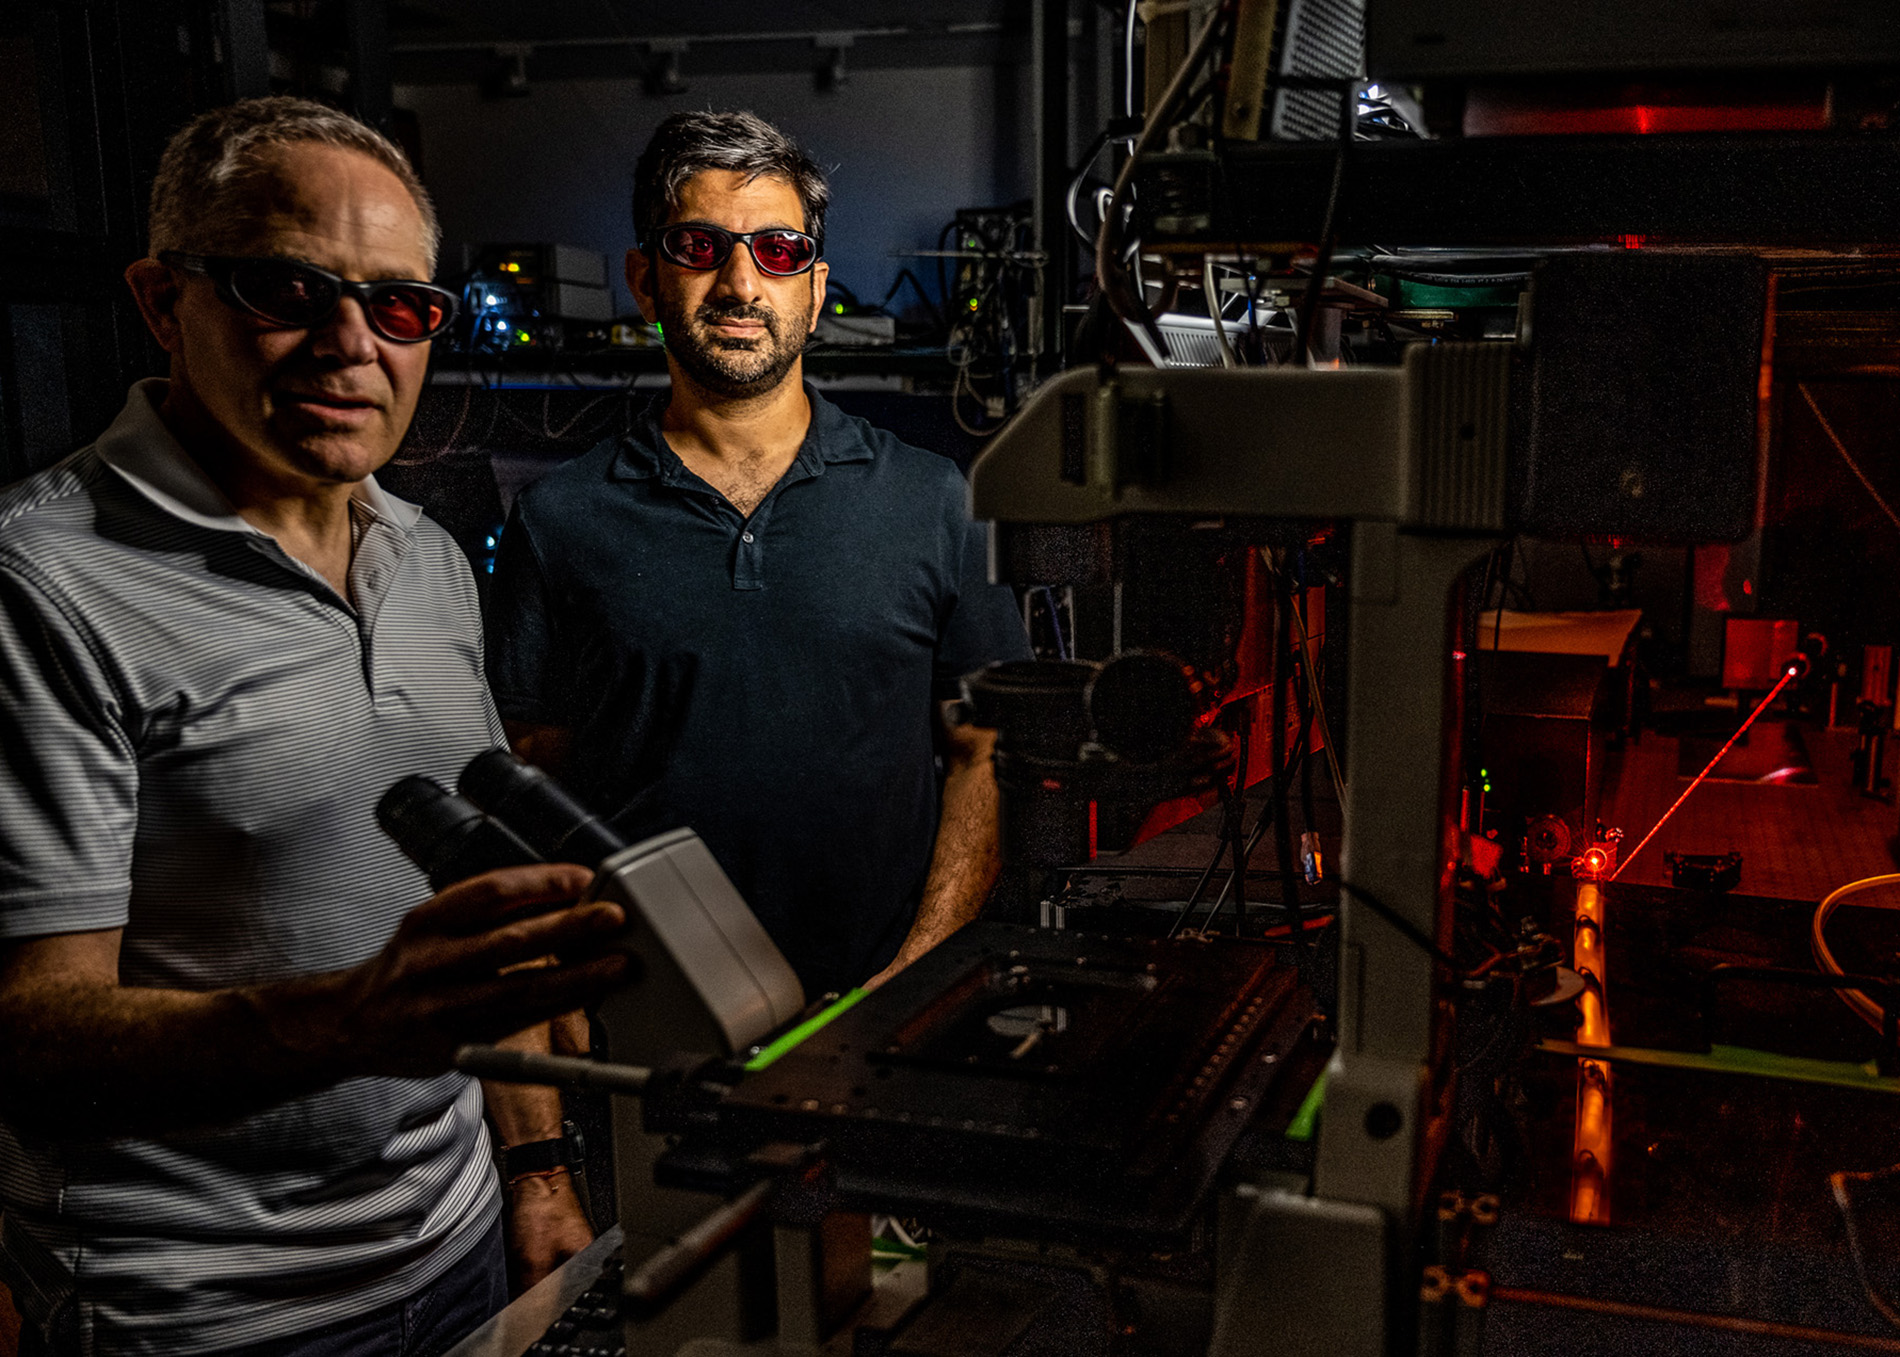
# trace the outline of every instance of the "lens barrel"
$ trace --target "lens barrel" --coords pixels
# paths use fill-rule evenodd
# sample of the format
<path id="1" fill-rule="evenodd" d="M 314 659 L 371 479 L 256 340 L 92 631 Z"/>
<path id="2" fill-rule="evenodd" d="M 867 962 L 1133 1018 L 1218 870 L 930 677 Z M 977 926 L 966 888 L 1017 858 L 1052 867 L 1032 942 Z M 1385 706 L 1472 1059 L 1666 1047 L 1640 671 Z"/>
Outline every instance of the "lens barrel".
<path id="1" fill-rule="evenodd" d="M 543 860 L 527 843 L 465 799 L 450 792 L 425 776 L 410 776 L 394 784 L 377 805 L 377 819 L 383 830 L 427 875 L 435 890 L 496 868 L 521 865 Z"/>
<path id="2" fill-rule="evenodd" d="M 526 841 L 544 860 L 594 866 L 626 847 L 627 842 L 541 772 L 505 749 L 494 749 L 477 756 L 464 769 L 457 783 L 461 795 Z"/>

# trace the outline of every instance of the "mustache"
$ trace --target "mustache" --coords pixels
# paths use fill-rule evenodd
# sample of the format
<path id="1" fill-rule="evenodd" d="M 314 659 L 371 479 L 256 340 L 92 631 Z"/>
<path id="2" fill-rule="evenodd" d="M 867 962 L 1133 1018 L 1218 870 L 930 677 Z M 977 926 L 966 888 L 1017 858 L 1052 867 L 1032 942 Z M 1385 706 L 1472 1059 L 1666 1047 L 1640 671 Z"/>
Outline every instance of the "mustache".
<path id="1" fill-rule="evenodd" d="M 711 324 L 730 320 L 758 322 L 776 337 L 779 326 L 779 318 L 776 312 L 769 308 L 750 303 L 738 302 L 708 303 L 699 308 L 694 318 L 702 324 Z"/>

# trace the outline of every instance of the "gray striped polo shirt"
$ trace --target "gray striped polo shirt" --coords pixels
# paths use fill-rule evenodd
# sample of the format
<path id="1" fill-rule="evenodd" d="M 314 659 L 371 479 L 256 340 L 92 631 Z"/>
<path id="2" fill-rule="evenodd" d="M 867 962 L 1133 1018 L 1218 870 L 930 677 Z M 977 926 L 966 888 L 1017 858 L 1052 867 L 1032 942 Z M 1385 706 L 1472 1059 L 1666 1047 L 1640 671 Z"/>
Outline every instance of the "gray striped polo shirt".
<path id="1" fill-rule="evenodd" d="M 450 783 L 469 757 L 503 738 L 484 680 L 478 601 L 465 557 L 441 529 L 367 479 L 351 502 L 361 533 L 349 574 L 355 607 L 236 512 L 157 418 L 166 384 L 143 381 L 98 443 L 0 494 L 0 939 L 122 928 L 121 979 L 125 985 L 201 990 L 350 967 L 375 953 L 429 890 L 424 878 L 378 830 L 373 807 L 394 780 L 417 773 Z M 30 1313 L 76 1291 L 68 1316 L 86 1353 L 202 1353 L 304 1332 L 412 1294 L 455 1264 L 496 1220 L 500 1194 L 485 1146 L 479 1086 L 459 1074 L 421 1080 L 358 1077 L 230 1124 L 153 1138 L 43 1138 L 0 1123 L 0 1266 Z"/>

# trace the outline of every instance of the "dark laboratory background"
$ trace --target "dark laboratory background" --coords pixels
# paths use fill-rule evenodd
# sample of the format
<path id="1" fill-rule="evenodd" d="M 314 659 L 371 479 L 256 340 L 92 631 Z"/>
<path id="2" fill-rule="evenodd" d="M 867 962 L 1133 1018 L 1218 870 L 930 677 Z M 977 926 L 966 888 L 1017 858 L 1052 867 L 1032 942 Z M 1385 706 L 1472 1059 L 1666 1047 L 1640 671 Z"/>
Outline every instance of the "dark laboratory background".
<path id="1" fill-rule="evenodd" d="M 483 579 L 512 496 L 539 474 L 610 436 L 667 381 L 664 350 L 621 281 L 634 160 L 658 120 L 682 108 L 753 109 L 795 135 L 831 173 L 830 292 L 805 371 L 833 401 L 966 468 L 1044 382 L 1113 348 L 1092 301 L 1093 245 L 1124 151 L 1185 48 L 1184 6 L 1101 0 L 742 0 L 699 6 L 616 0 L 13 0 L 0 30 L 0 484 L 55 463 L 106 427 L 132 381 L 164 371 L 120 278 L 143 250 L 145 202 L 163 144 L 194 112 L 254 94 L 297 93 L 346 107 L 402 143 L 434 196 L 445 237 L 437 278 L 463 297 L 404 448 L 380 479 L 445 525 Z M 1826 1171 L 1871 1172 L 1896 1156 L 1894 1027 L 1863 1032 L 1830 993 L 1777 990 L 1771 972 L 1807 965 L 1809 920 L 1833 888 L 1895 870 L 1893 646 L 1900 643 L 1900 256 L 1891 219 L 1820 240 L 1767 231 L 1775 280 L 1761 347 L 1759 509 L 1734 541 L 1704 531 L 1686 499 L 1683 531 L 1633 538 L 1545 521 L 1493 554 L 1466 605 L 1485 683 L 1473 682 L 1461 828 L 1497 846 L 1488 888 L 1569 947 L 1567 891 L 1610 825 L 1639 838 L 1701 787 L 1620 888 L 1627 912 L 1593 929 L 1619 971 L 1619 1042 L 1703 1058 L 1764 1045 L 1789 1056 L 1768 1085 L 1623 1075 L 1615 1220 L 1652 1232 L 1589 1235 L 1594 1304 L 1647 1306 L 1612 1318 L 1706 1335 L 1709 1315 L 1752 1314 L 1727 1347 L 1655 1347 L 1503 1323 L 1485 1352 L 1897 1350 L 1893 1268 L 1865 1261 L 1851 1211 L 1825 1195 Z M 1775 185 L 1737 177 L 1674 239 L 1647 219 L 1642 194 L 1534 150 L 1485 178 L 1457 148 L 1516 134 L 1629 146 L 1645 135 L 1732 137 L 1767 166 L 1803 135 L 1851 141 L 1873 202 L 1900 202 L 1892 144 L 1900 91 L 1887 70 L 1852 77 L 1744 71 L 1665 88 L 1614 80 L 1566 97 L 1424 100 L 1362 86 L 1349 142 L 1360 154 L 1329 276 L 1331 123 L 1304 133 L 1315 153 L 1257 162 L 1245 248 L 1147 207 L 1150 236 L 1208 271 L 1133 250 L 1178 365 L 1394 364 L 1406 346 L 1450 339 L 1517 342 L 1531 268 L 1572 249 L 1639 265 L 1666 245 L 1725 250 L 1756 198 L 1780 211 Z M 1234 887 L 1249 877 L 1235 827 L 1269 822 L 1261 780 L 1304 779 L 1299 827 L 1334 851 L 1341 812 L 1316 751 L 1352 741 L 1306 702 L 1343 712 L 1346 654 L 1322 644 L 1350 613 L 1342 542 L 1321 537 L 1274 547 L 1300 557 L 1300 648 L 1257 627 L 1228 648 L 1304 665 L 1292 760 L 1264 735 L 1276 718 L 1243 665 L 1224 675 L 1223 697 L 1257 760 L 1228 807 L 1188 797 L 1147 821 L 1119 874 L 1083 863 L 1028 899 L 1028 922 L 1148 936 L 1192 920 L 1231 836 Z M 1522 1221 L 1600 1223 L 1573 1188 L 1571 1124 L 1582 1119 L 1575 1050 L 1543 1045 L 1511 1074 L 1489 1047 L 1461 1050 L 1497 1139 L 1463 1149 Z M 1166 637 L 1182 594 L 1264 617 L 1252 540 L 1229 597 L 1156 568 L 1126 594 L 1022 592 L 1040 658 L 1107 658 L 1122 627 Z M 1692 363 L 1730 298 L 1668 290 L 1619 297 L 1599 393 Z M 1513 1234 L 1521 1307 L 1553 1307 L 1584 1237 L 1553 1224 Z M 1268 942 L 1284 908 L 1330 909 L 1339 887 L 1317 864 L 1277 902 L 1234 899 L 1233 936 Z M 1855 956 L 1886 974 L 1897 952 L 1890 911 L 1866 911 Z M 1689 1017 L 1690 980 L 1748 963 L 1760 974 Z M 1630 215 L 1613 229 L 1577 225 L 1618 192 Z M 1455 223 L 1516 245 L 1461 249 L 1443 243 Z M 1706 5 L 1711 33 L 1772 5 Z M 1391 238 L 1352 235 L 1366 206 L 1398 223 Z M 1618 491 L 1614 471 L 1577 489 L 1579 511 Z M 1410 161 L 1384 151 L 1433 137 L 1452 149 Z M 1214 145 L 1208 163 L 1246 167 L 1250 150 Z M 1499 1019 L 1496 1051 L 1536 1041 Z M 1882 1198 L 1885 1239 L 1900 1239 L 1900 1208 Z"/>

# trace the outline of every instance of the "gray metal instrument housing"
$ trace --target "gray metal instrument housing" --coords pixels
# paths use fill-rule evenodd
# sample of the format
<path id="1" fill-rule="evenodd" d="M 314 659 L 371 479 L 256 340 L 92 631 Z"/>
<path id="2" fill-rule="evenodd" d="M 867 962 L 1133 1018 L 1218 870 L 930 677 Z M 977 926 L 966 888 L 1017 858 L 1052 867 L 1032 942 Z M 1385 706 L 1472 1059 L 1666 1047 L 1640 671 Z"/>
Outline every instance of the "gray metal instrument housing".
<path id="1" fill-rule="evenodd" d="M 680 828 L 629 847 L 603 861 L 589 898 L 621 904 L 628 924 L 615 945 L 632 957 L 638 970 L 629 983 L 604 1001 L 599 1012 L 615 1060 L 647 1063 L 681 1052 L 737 1054 L 798 1014 L 805 1002 L 802 984 L 695 831 Z"/>

